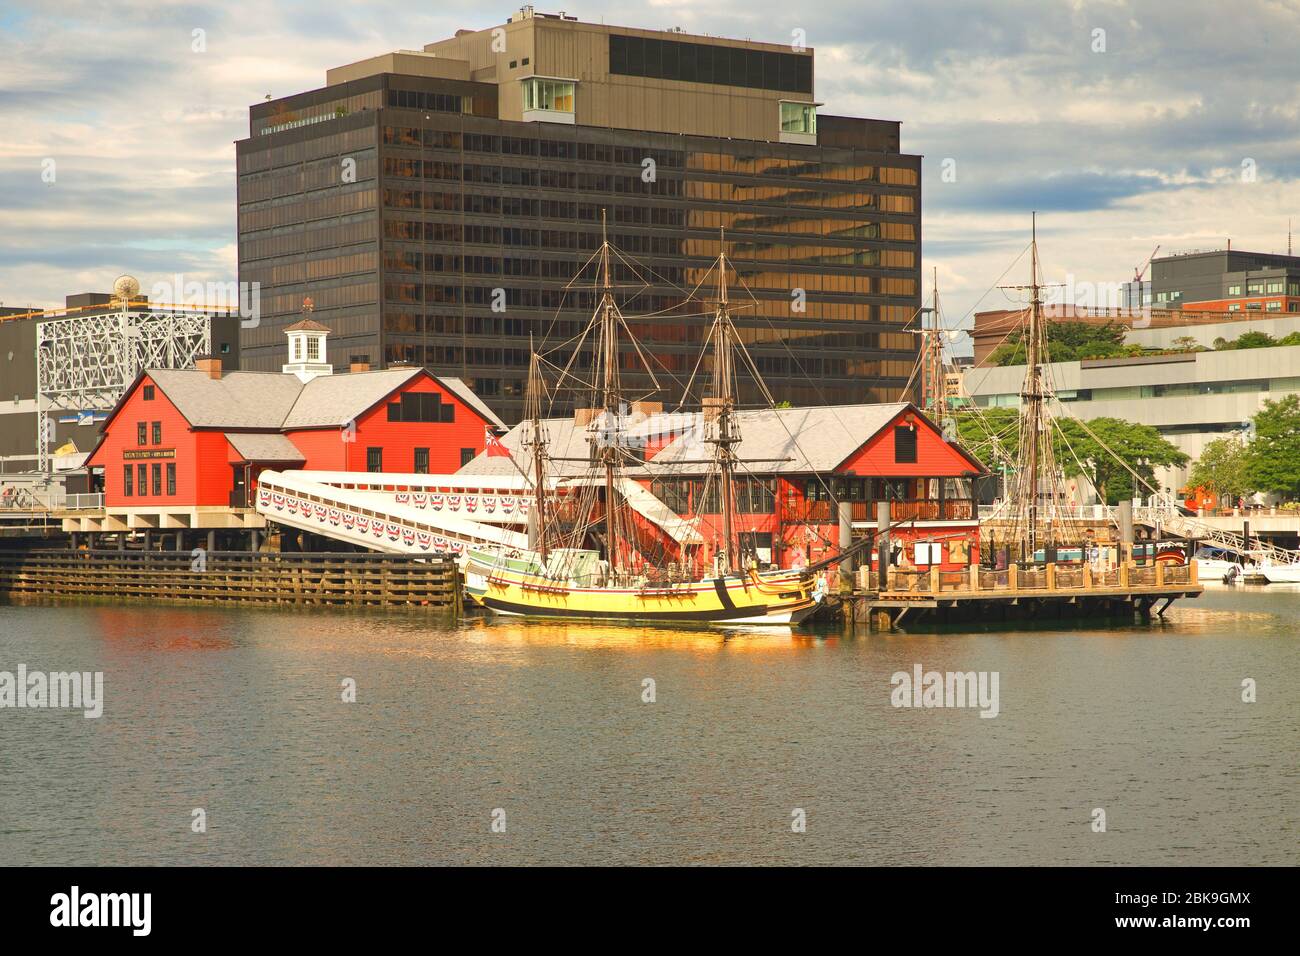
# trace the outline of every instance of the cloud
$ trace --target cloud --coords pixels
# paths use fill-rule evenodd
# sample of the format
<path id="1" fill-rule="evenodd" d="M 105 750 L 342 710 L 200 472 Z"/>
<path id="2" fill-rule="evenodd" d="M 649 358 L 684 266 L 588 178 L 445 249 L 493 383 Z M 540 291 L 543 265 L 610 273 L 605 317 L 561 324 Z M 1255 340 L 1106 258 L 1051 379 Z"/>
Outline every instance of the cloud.
<path id="1" fill-rule="evenodd" d="M 1028 241 L 1029 210 L 1037 210 L 1045 267 L 1095 282 L 1122 281 L 1159 241 L 1166 249 L 1219 245 L 1282 249 L 1288 215 L 1300 214 L 1300 15 L 1295 0 L 1238 0 L 1228 17 L 1217 0 L 983 0 L 849 0 L 800 5 L 761 0 L 654 0 L 646 7 L 594 0 L 580 9 L 586 20 L 786 42 L 800 29 L 817 52 L 817 91 L 827 113 L 901 119 L 904 151 L 924 154 L 924 275 L 938 267 L 945 309 L 954 321 L 978 305 Z M 326 5 L 304 0 L 205 2 L 62 0 L 57 4 L 9 0 L 0 16 L 7 54 L 0 61 L 0 115 L 7 132 L 0 148 L 0 299 L 57 305 L 68 292 L 105 287 L 119 271 L 136 272 L 144 282 L 179 270 L 207 282 L 234 278 L 234 141 L 246 135 L 249 104 L 322 85 L 328 67 L 503 22 L 518 3 L 413 5 L 396 0 Z M 52 187 L 40 179 L 43 159 L 55 159 L 59 177 Z M 944 159 L 955 161 L 956 181 L 939 178 Z M 1245 159 L 1259 171 L 1254 183 L 1241 179 Z"/>

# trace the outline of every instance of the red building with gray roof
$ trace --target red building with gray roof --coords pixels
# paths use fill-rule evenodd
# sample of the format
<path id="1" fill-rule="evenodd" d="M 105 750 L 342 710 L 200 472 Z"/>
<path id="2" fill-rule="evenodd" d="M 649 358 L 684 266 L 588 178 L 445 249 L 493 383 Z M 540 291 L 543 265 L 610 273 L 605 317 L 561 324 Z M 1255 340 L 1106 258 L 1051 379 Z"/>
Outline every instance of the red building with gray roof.
<path id="1" fill-rule="evenodd" d="M 451 474 L 484 449 L 488 430 L 504 429 L 504 423 L 459 379 L 433 375 L 421 367 L 399 367 L 377 370 L 354 366 L 348 374 L 333 375 L 324 355 L 328 328 L 308 320 L 289 328 L 290 360 L 281 372 L 223 372 L 219 359 L 203 359 L 195 370 L 143 370 L 103 423 L 99 440 L 86 465 L 102 471 L 106 519 L 98 531 L 262 526 L 261 517 L 247 508 L 263 468 Z"/>
<path id="2" fill-rule="evenodd" d="M 952 570 L 979 561 L 979 524 L 971 482 L 988 471 L 958 443 L 950 441 L 915 405 L 903 402 L 738 411 L 738 458 L 752 462 L 738 472 L 738 526 L 760 558 L 786 568 L 832 556 L 839 547 L 839 503 L 848 503 L 854 531 L 875 529 L 879 502 L 887 502 L 891 522 L 907 522 L 892 534 L 904 547 L 908 562 Z M 708 482 L 706 461 L 714 455 L 705 413 L 663 413 L 646 403 L 634 408 L 618 429 L 632 453 L 648 462 L 644 468 L 629 472 L 679 516 L 701 515 L 702 553 L 695 558 L 705 564 L 723 536 L 716 481 Z M 591 434 L 604 428 L 603 413 L 578 415 L 544 422 L 551 459 L 547 467 L 565 478 L 586 475 Z M 529 450 L 523 443 L 532 426 L 519 425 L 500 440 L 515 460 L 481 453 L 460 475 L 511 475 L 527 467 Z"/>

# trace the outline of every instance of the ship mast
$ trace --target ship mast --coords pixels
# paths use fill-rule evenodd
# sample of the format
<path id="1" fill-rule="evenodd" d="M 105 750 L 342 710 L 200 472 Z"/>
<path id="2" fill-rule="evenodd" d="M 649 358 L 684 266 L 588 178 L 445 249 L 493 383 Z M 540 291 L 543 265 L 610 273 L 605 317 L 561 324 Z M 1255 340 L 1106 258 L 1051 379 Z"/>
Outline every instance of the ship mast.
<path id="1" fill-rule="evenodd" d="M 712 382 L 713 400 L 717 423 L 717 436 L 708 440 L 715 445 L 715 461 L 719 473 L 727 571 L 733 573 L 739 570 L 739 543 L 734 529 L 735 499 L 734 473 L 736 458 L 733 447 L 741 440 L 735 422 L 735 397 L 733 391 L 733 369 L 732 338 L 734 331 L 728 308 L 729 303 L 726 279 L 727 263 L 724 229 L 722 233 L 718 266 L 718 304 L 712 333 L 714 358 Z"/>
<path id="2" fill-rule="evenodd" d="M 1023 413 L 1022 427 L 1027 441 L 1027 549 L 1026 559 L 1031 561 L 1036 550 L 1039 494 L 1039 446 L 1043 399 L 1039 347 L 1041 321 L 1041 289 L 1038 278 L 1038 252 L 1036 242 L 1036 212 L 1031 221 L 1031 304 L 1027 342 L 1027 371 L 1021 397 Z"/>
<path id="3" fill-rule="evenodd" d="M 546 491 L 544 461 L 546 453 L 547 441 L 543 429 L 541 414 L 541 378 L 539 366 L 539 357 L 533 349 L 530 335 L 530 358 L 527 388 L 527 414 L 531 421 L 532 480 L 534 487 L 533 519 L 537 533 L 536 548 L 545 564 L 548 554 L 548 533 L 546 511 Z"/>
<path id="4" fill-rule="evenodd" d="M 602 237 L 601 254 L 602 296 L 600 306 L 600 350 L 602 362 L 601 392 L 608 440 L 598 445 L 598 461 L 603 465 L 605 477 L 605 506 L 604 519 L 608 561 L 612 573 L 617 575 L 621 570 L 616 513 L 615 478 L 620 451 L 616 432 L 622 411 L 622 398 L 618 370 L 618 317 L 613 295 L 610 277 L 609 250 L 606 228 L 606 214 L 602 209 Z"/>

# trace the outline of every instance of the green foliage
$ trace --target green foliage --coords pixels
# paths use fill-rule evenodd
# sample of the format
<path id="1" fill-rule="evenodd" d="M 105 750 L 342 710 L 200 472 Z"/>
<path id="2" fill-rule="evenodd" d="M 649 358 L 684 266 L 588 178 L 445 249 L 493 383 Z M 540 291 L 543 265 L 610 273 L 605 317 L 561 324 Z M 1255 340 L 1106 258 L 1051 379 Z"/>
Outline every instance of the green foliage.
<path id="1" fill-rule="evenodd" d="M 1112 418 L 1090 419 L 1086 427 L 1098 437 L 1093 438 L 1078 421 L 1067 419 L 1058 420 L 1052 446 L 1056 460 L 1066 477 L 1084 477 L 1108 504 L 1149 493 L 1147 486 L 1136 483 L 1127 468 L 1132 469 L 1152 487 L 1156 487 L 1155 468 L 1187 464 L 1189 458 L 1152 427 Z M 1009 408 L 982 409 L 982 415 L 967 411 L 956 416 L 961 443 L 995 474 L 1003 462 L 995 451 L 994 436 L 998 437 L 1013 462 L 1018 458 L 1019 430 L 1018 410 Z"/>
<path id="2" fill-rule="evenodd" d="M 1262 331 L 1247 331 L 1231 341 L 1221 338 L 1215 340 L 1215 347 L 1219 350 L 1233 350 L 1272 347 L 1280 344 L 1270 334 Z"/>
<path id="3" fill-rule="evenodd" d="M 1206 347 L 1199 344 L 1195 337 L 1188 335 L 1176 337 L 1172 340 L 1171 347 L 1173 351 L 1183 353 L 1192 352 L 1209 351 Z"/>
<path id="4" fill-rule="evenodd" d="M 1216 350 L 1234 350 L 1284 346 L 1293 346 L 1300 345 L 1300 332 L 1293 332 L 1279 339 L 1275 339 L 1271 334 L 1261 331 L 1248 331 L 1234 339 L 1228 340 L 1221 337 L 1214 340 L 1214 346 Z"/>
<path id="5" fill-rule="evenodd" d="M 1157 467 L 1180 466 L 1188 462 L 1189 457 L 1166 439 L 1154 427 L 1108 417 L 1091 419 L 1087 424 L 1091 434 L 1073 419 L 1058 422 L 1057 459 L 1067 477 L 1082 476 L 1088 480 L 1107 504 L 1115 504 L 1124 499 L 1149 493 L 1147 486 L 1158 487 L 1154 472 Z M 1146 484 L 1135 481 L 1129 469 L 1137 473 Z"/>
<path id="6" fill-rule="evenodd" d="M 1253 418 L 1255 436 L 1248 446 L 1247 479 L 1256 490 L 1295 496 L 1300 490 L 1300 396 L 1290 395 L 1279 401 L 1266 400 L 1263 407 Z"/>
<path id="7" fill-rule="evenodd" d="M 1142 353 L 1140 347 L 1124 345 L 1125 327 L 1109 322 L 1102 325 L 1073 321 L 1047 323 L 1048 360 L 1055 362 L 1075 361 L 1090 358 L 1107 358 Z M 990 355 L 989 362 L 1001 366 L 1026 364 L 1026 348 L 1021 331 L 1016 331 Z"/>
<path id="8" fill-rule="evenodd" d="M 979 411 L 962 411 L 955 415 L 960 443 L 992 472 L 997 473 L 1007 457 L 1015 461 L 1018 447 L 1019 417 L 1017 408 L 988 408 Z M 997 453 L 1000 441 L 1003 454 Z"/>
<path id="9" fill-rule="evenodd" d="M 1248 476 L 1250 450 L 1240 435 L 1231 434 L 1209 442 L 1190 470 L 1187 485 L 1189 489 L 1204 488 L 1217 496 L 1241 497 L 1255 490 Z"/>

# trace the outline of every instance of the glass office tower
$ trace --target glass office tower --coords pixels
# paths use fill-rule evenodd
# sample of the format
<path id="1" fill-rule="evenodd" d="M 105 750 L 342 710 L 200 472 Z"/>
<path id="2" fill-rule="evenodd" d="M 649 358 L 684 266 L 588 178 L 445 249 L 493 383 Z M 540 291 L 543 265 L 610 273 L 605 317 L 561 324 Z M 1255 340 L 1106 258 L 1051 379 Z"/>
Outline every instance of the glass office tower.
<path id="1" fill-rule="evenodd" d="M 898 152 L 898 123 L 818 115 L 811 97 L 813 54 L 709 37 L 699 41 L 531 15 L 511 22 L 507 51 L 484 57 L 489 30 L 330 71 L 329 86 L 251 108 L 250 138 L 238 142 L 240 279 L 261 284 L 261 323 L 242 335 L 243 367 L 271 371 L 283 364 L 283 327 L 297 320 L 310 297 L 314 318 L 332 327 L 331 351 L 340 365 L 411 363 L 463 378 L 508 422 L 520 417 L 531 341 L 558 366 L 567 362 L 596 302 L 591 258 L 600 244 L 602 212 L 613 244 L 626 258 L 613 270 L 620 303 L 654 371 L 659 390 L 629 347 L 623 372 L 627 395 L 676 405 L 704 346 L 714 289 L 696 289 L 719 250 L 721 232 L 743 288 L 732 289 L 735 320 L 774 398 L 798 405 L 898 400 L 907 384 L 918 346 L 906 327 L 920 305 L 920 158 Z M 561 57 L 549 35 L 572 40 L 580 56 Z M 760 396 L 742 382 L 741 402 L 755 405 Z M 579 349 L 572 366 L 580 372 L 590 358 Z"/>

